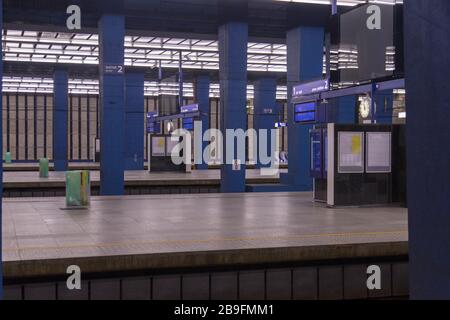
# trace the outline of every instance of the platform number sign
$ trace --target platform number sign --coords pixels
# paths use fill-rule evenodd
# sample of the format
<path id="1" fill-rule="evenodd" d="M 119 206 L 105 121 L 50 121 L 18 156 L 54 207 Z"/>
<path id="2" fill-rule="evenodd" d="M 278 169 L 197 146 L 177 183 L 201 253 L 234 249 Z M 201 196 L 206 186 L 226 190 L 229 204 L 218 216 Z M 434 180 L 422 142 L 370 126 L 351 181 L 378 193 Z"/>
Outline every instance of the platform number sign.
<path id="1" fill-rule="evenodd" d="M 105 64 L 104 67 L 104 74 L 113 75 L 120 75 L 124 74 L 124 66 L 122 65 L 111 65 Z"/>

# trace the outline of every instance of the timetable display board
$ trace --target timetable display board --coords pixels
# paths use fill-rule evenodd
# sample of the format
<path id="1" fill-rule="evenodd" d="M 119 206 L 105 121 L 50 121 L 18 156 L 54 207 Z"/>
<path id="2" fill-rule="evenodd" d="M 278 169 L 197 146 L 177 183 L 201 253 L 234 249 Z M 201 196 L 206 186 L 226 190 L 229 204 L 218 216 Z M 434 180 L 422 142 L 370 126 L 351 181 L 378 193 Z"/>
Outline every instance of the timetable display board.
<path id="1" fill-rule="evenodd" d="M 153 156 L 161 157 L 166 156 L 166 140 L 164 136 L 152 136 L 151 139 L 152 139 L 151 142 L 152 142 L 151 147 L 152 147 L 151 154 Z"/>
<path id="2" fill-rule="evenodd" d="M 342 131 L 338 133 L 338 173 L 364 173 L 364 132 L 348 132 Z"/>
<path id="3" fill-rule="evenodd" d="M 192 117 L 188 117 L 190 118 L 185 118 L 182 120 L 183 124 L 183 128 L 186 130 L 190 131 L 194 130 L 194 118 Z"/>
<path id="4" fill-rule="evenodd" d="M 308 102 L 296 104 L 294 106 L 294 121 L 297 123 L 312 123 L 316 121 L 316 102 L 312 101 L 313 102 Z"/>
<path id="5" fill-rule="evenodd" d="M 161 133 L 161 125 L 159 121 L 154 121 L 158 114 L 157 112 L 148 112 L 146 116 L 147 122 L 146 130 L 147 128 L 147 133 L 153 134 L 157 134 Z"/>
<path id="6" fill-rule="evenodd" d="M 391 160 L 391 146 L 392 136 L 391 132 L 366 132 L 366 173 L 389 173 L 392 171 Z"/>

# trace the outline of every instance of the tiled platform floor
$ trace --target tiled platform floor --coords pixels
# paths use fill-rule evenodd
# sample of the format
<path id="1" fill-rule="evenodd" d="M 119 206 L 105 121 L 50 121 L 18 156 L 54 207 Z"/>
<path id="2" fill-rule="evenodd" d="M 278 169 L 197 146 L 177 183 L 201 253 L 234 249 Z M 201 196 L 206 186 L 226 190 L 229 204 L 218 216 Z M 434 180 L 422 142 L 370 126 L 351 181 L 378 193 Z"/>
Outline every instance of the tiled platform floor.
<path id="1" fill-rule="evenodd" d="M 85 210 L 60 210 L 65 205 L 62 198 L 5 199 L 3 205 L 3 260 L 5 264 L 5 276 L 12 272 L 22 272 L 11 266 L 15 263 L 27 262 L 29 267 L 39 264 L 45 268 L 45 261 L 74 258 L 132 256 L 163 254 L 182 254 L 169 261 L 162 256 L 160 261 L 151 258 L 151 267 L 166 267 L 171 263 L 179 263 L 183 266 L 187 263 L 186 254 L 204 252 L 237 252 L 238 256 L 216 255 L 217 263 L 240 262 L 247 256 L 239 254 L 239 250 L 256 249 L 248 258 L 253 261 L 264 258 L 264 251 L 276 259 L 284 259 L 283 255 L 306 259 L 310 258 L 319 259 L 321 254 L 326 258 L 345 253 L 370 255 L 370 244 L 385 244 L 402 243 L 407 241 L 407 209 L 396 207 L 387 207 L 331 209 L 312 202 L 310 193 L 254 194 L 157 195 L 153 196 L 93 197 L 90 208 Z M 285 248 L 304 248 L 302 252 L 287 252 Z M 204 263 L 191 257 L 190 263 Z M 130 263 L 143 263 L 135 260 Z"/>

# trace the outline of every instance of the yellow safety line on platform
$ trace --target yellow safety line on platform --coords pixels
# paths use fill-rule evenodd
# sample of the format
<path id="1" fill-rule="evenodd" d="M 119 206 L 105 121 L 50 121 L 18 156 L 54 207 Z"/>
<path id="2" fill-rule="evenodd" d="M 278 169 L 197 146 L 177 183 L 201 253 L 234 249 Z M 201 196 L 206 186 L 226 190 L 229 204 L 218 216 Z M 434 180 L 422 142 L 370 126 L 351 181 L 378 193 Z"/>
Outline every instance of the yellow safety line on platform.
<path id="1" fill-rule="evenodd" d="M 407 234 L 408 230 L 401 230 L 399 231 L 373 232 L 338 233 L 320 234 L 299 235 L 289 236 L 261 237 L 223 238 L 200 239 L 182 240 L 175 240 L 153 241 L 149 240 L 106 243 L 83 245 L 72 245 L 60 246 L 44 247 L 46 246 L 38 247 L 22 247 L 17 249 L 11 248 L 4 248 L 3 251 L 6 252 L 10 251 L 39 250 L 65 249 L 86 248 L 93 248 L 100 247 L 109 248 L 117 246 L 137 245 L 144 244 L 156 245 L 171 244 L 185 244 L 204 243 L 226 241 L 252 241 L 285 240 L 320 237 L 347 237 L 378 236 L 382 236 L 400 234 Z"/>

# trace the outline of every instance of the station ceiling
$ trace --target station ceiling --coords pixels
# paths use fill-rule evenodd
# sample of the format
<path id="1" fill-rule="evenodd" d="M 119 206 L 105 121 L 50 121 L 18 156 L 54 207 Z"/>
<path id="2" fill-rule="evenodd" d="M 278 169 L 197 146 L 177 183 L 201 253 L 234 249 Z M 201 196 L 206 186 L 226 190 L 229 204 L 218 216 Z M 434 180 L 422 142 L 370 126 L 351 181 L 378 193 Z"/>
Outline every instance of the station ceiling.
<path id="1" fill-rule="evenodd" d="M 3 39 L 4 71 L 6 76 L 17 77 L 51 78 L 55 66 L 64 65 L 73 79 L 98 79 L 98 37 L 97 22 L 104 10 L 120 10 L 126 17 L 125 64 L 127 68 L 138 68 L 144 71 L 147 81 L 155 81 L 160 79 L 160 67 L 164 79 L 175 79 L 177 73 L 181 53 L 185 81 L 192 81 L 197 74 L 209 74 L 214 82 L 218 82 L 219 56 L 217 38 L 218 28 L 227 11 L 222 8 L 224 3 L 238 3 L 242 5 L 246 0 L 50 0 L 4 0 L 4 28 L 2 34 Z M 285 33 L 294 24 L 325 26 L 330 15 L 330 0 L 249 0 L 244 18 L 249 24 L 248 64 L 248 77 L 250 82 L 262 76 L 276 77 L 280 85 L 285 85 L 286 67 L 286 56 Z M 68 32 L 66 25 L 66 7 L 73 4 L 79 5 L 82 12 L 82 29 L 76 33 Z M 340 11 L 348 10 L 349 6 L 365 2 L 361 0 L 339 0 Z M 392 2 L 396 0 L 370 0 L 374 2 Z"/>

